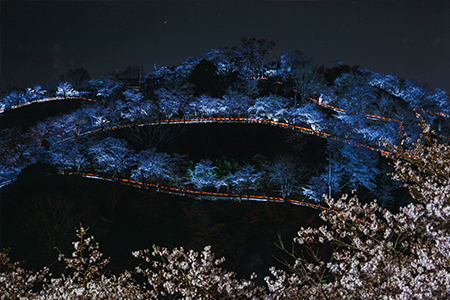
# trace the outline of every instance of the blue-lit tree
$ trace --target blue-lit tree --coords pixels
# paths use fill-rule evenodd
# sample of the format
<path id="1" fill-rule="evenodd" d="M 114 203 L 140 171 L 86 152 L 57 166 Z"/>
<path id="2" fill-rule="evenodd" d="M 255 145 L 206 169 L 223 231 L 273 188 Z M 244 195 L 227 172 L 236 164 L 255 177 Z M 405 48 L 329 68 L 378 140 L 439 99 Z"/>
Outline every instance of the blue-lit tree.
<path id="1" fill-rule="evenodd" d="M 47 90 L 43 89 L 42 86 L 38 85 L 37 85 L 32 88 L 28 88 L 26 89 L 26 93 L 25 95 L 27 99 L 27 101 L 30 101 L 38 99 L 46 98 L 47 94 Z"/>
<path id="2" fill-rule="evenodd" d="M 94 93 L 96 97 L 107 100 L 107 101 L 112 102 L 118 100 L 121 95 L 120 91 L 124 88 L 124 84 L 122 81 L 117 80 L 111 76 L 107 76 L 103 78 L 93 79 L 89 81 L 91 88 L 96 90 Z"/>
<path id="3" fill-rule="evenodd" d="M 86 124 L 89 129 L 101 128 L 107 126 L 109 122 L 107 115 L 108 111 L 102 106 L 98 105 L 90 105 L 85 107 L 75 112 L 77 116 L 74 116 L 74 119 L 80 119 L 84 120 Z"/>
<path id="4" fill-rule="evenodd" d="M 215 98 L 205 95 L 201 95 L 194 100 L 189 103 L 190 109 L 196 117 L 204 118 L 219 117 L 223 117 L 229 115 L 231 112 L 223 103 L 221 99 Z"/>
<path id="5" fill-rule="evenodd" d="M 1 105 L 0 109 L 5 109 L 22 104 L 27 102 L 27 98 L 25 94 L 22 92 L 17 91 L 13 91 L 1 99 Z"/>
<path id="6" fill-rule="evenodd" d="M 248 196 L 251 190 L 255 190 L 258 184 L 263 178 L 263 173 L 256 170 L 254 166 L 247 164 L 234 173 L 229 175 L 229 180 L 234 190 L 236 190 L 238 194 L 242 197 L 243 193 Z"/>
<path id="7" fill-rule="evenodd" d="M 89 166 L 89 161 L 87 155 L 86 157 L 87 149 L 80 143 L 63 143 L 59 144 L 55 144 L 48 152 L 49 159 L 49 163 L 57 167 L 61 171 L 85 171 Z"/>
<path id="8" fill-rule="evenodd" d="M 288 112 L 289 115 L 288 118 L 293 124 L 300 124 L 305 123 L 311 126 L 312 129 L 322 131 L 326 125 L 326 116 L 318 107 L 318 105 L 311 103 L 305 103 L 300 106 L 295 108 L 291 108 Z"/>
<path id="9" fill-rule="evenodd" d="M 133 169 L 131 174 L 131 178 L 138 181 L 153 182 L 158 186 L 158 192 L 159 190 L 159 186 L 165 181 L 167 181 L 173 178 L 174 166 L 170 156 L 166 153 L 158 153 L 154 148 L 149 150 L 144 150 L 135 155 L 132 155 L 128 160 L 130 165 L 132 165 Z"/>
<path id="10" fill-rule="evenodd" d="M 377 166 L 379 158 L 379 154 L 377 152 L 361 147 L 357 147 L 349 143 L 330 140 L 327 147 L 328 156 L 330 170 L 326 170 L 324 173 L 323 179 L 328 177 L 331 182 L 332 192 L 340 192 L 345 188 L 349 190 L 357 189 L 363 186 L 372 192 L 376 187 L 376 177 L 380 172 Z"/>
<path id="11" fill-rule="evenodd" d="M 83 93 L 76 90 L 73 87 L 69 82 L 62 82 L 57 86 L 56 95 L 56 96 L 71 97 L 75 97 L 82 96 L 83 94 Z"/>
<path id="12" fill-rule="evenodd" d="M 269 95 L 269 96 L 257 98 L 254 104 L 248 110 L 250 116 L 259 118 L 263 119 L 267 119 L 277 121 L 283 118 L 287 113 L 287 109 L 289 105 L 289 99 L 276 95 Z"/>
<path id="13" fill-rule="evenodd" d="M 104 139 L 96 142 L 88 147 L 88 153 L 91 159 L 93 166 L 96 171 L 110 175 L 118 176 L 122 174 L 125 169 L 129 168 L 129 163 L 128 156 L 130 155 L 130 151 L 125 141 L 110 137 Z"/>
<path id="14" fill-rule="evenodd" d="M 400 97 L 400 92 L 402 88 L 403 82 L 398 76 L 390 74 L 389 75 L 385 75 L 380 73 L 373 72 L 366 70 L 369 72 L 369 76 L 368 81 L 369 85 L 376 87 L 389 93 L 393 95 L 393 96 Z"/>
<path id="15" fill-rule="evenodd" d="M 323 84 L 324 86 L 324 81 L 323 76 L 319 73 L 315 67 L 310 67 L 308 68 L 303 68 L 299 70 L 294 78 L 294 87 L 296 91 L 294 96 L 294 100 L 293 107 L 295 107 L 299 104 L 305 102 L 308 98 L 313 96 L 321 91 Z"/>
<path id="16" fill-rule="evenodd" d="M 143 94 L 133 89 L 129 89 L 123 93 L 126 101 L 122 102 L 117 101 L 116 105 L 121 109 L 122 118 L 130 120 L 131 122 L 148 120 L 149 119 L 156 115 L 156 107 L 152 101 L 148 100 L 144 100 Z"/>
<path id="17" fill-rule="evenodd" d="M 311 58 L 306 57 L 301 51 L 295 50 L 287 50 L 281 55 L 280 64 L 280 68 L 279 72 L 285 82 L 295 78 L 299 71 L 309 66 L 311 62 Z"/>
<path id="18" fill-rule="evenodd" d="M 158 97 L 157 106 L 158 113 L 165 119 L 171 119 L 175 117 L 184 117 L 188 110 L 187 105 L 191 100 L 193 96 L 184 90 L 168 90 L 163 88 L 155 91 L 155 95 Z"/>
<path id="19" fill-rule="evenodd" d="M 21 167 L 8 167 L 1 165 L 0 166 L 0 189 L 4 186 L 13 182 L 17 177 L 20 173 L 22 169 Z"/>
<path id="20" fill-rule="evenodd" d="M 368 90 L 370 90 L 370 86 L 366 85 L 370 77 L 366 73 L 362 73 L 355 70 L 352 71 L 343 73 L 338 76 L 334 81 L 334 85 L 336 89 L 337 94 L 344 96 L 348 93 L 353 91 L 355 88 L 359 87 L 359 88 L 363 87 Z"/>
<path id="21" fill-rule="evenodd" d="M 236 117 L 247 117 L 249 114 L 249 108 L 256 102 L 252 98 L 246 95 L 239 93 L 234 92 L 229 90 L 229 93 L 223 96 L 222 99 L 223 106 L 227 108 L 231 116 Z"/>
<path id="22" fill-rule="evenodd" d="M 235 64 L 236 60 L 236 47 L 223 47 L 225 48 L 210 49 L 203 54 L 202 56 L 209 61 L 213 62 L 216 66 L 218 71 L 221 75 L 226 75 L 238 70 L 238 66 Z"/>
<path id="23" fill-rule="evenodd" d="M 196 189 L 200 191 L 200 200 L 202 200 L 202 194 L 205 187 L 213 186 L 216 178 L 214 171 L 216 168 L 210 160 L 201 160 L 200 162 L 196 163 L 193 169 L 188 169 L 188 179 L 191 184 L 193 184 Z"/>

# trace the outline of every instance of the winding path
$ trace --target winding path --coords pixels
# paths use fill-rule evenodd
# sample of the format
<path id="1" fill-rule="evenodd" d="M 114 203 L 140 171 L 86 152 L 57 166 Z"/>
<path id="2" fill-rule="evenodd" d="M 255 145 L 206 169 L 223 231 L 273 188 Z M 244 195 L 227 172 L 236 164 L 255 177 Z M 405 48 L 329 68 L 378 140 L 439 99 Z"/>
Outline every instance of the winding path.
<path id="1" fill-rule="evenodd" d="M 33 100 L 28 102 L 13 106 L 12 107 L 0 110 L 0 114 L 4 113 L 4 112 L 22 107 L 37 103 L 41 103 L 46 102 L 61 100 L 80 100 L 92 102 L 101 102 L 101 101 L 93 99 L 81 97 L 67 96 L 60 96 L 58 97 L 52 97 L 39 99 Z"/>
<path id="2" fill-rule="evenodd" d="M 407 123 L 403 121 L 391 118 L 375 115 L 349 111 L 345 109 L 323 103 L 322 101 L 315 99 L 311 97 L 307 97 L 309 100 L 318 105 L 327 108 L 337 111 L 361 115 L 365 116 L 370 119 L 376 119 L 388 121 L 391 121 L 399 123 Z M 450 115 L 449 114 L 441 113 L 436 112 L 419 108 L 413 108 L 413 111 L 420 110 L 428 113 L 433 114 L 444 117 L 450 117 Z M 268 80 L 270 80 L 266 77 L 253 77 L 253 79 Z M 300 94 L 301 96 L 301 92 L 297 91 L 295 88 L 291 88 L 294 92 Z M 281 84 L 279 85 L 285 84 L 282 82 L 277 80 L 277 84 Z"/>
<path id="3" fill-rule="evenodd" d="M 132 123 L 94 130 L 88 131 L 72 137 L 66 138 L 55 143 L 58 144 L 74 140 L 79 138 L 98 133 L 127 128 L 136 127 L 162 125 L 192 124 L 224 123 L 238 123 L 261 124 L 276 126 L 284 129 L 288 129 L 300 132 L 306 134 L 314 135 L 323 138 L 327 138 L 344 142 L 354 146 L 366 148 L 370 150 L 375 151 L 389 155 L 394 155 L 393 153 L 388 151 L 366 145 L 337 137 L 327 133 L 296 125 L 276 121 L 254 118 L 191 118 L 187 119 L 177 119 L 145 122 L 141 123 Z"/>
<path id="4" fill-rule="evenodd" d="M 177 188 L 164 186 L 127 179 L 115 177 L 110 177 L 98 174 L 91 173 L 71 172 L 64 173 L 59 173 L 65 175 L 78 175 L 87 178 L 103 180 L 114 182 L 118 182 L 127 185 L 149 189 L 150 188 L 154 188 L 158 190 L 158 192 L 162 192 L 175 195 L 196 198 L 201 197 L 206 199 L 217 200 L 235 200 L 275 202 L 281 203 L 285 201 L 283 198 L 266 196 L 252 195 L 242 195 L 222 193 L 191 190 L 181 190 Z M 294 199 L 286 199 L 287 202 L 293 204 L 312 208 L 331 212 L 345 216 L 347 216 L 340 212 L 323 206 Z M 357 221 L 371 225 L 371 223 L 362 219 L 356 218 Z"/>

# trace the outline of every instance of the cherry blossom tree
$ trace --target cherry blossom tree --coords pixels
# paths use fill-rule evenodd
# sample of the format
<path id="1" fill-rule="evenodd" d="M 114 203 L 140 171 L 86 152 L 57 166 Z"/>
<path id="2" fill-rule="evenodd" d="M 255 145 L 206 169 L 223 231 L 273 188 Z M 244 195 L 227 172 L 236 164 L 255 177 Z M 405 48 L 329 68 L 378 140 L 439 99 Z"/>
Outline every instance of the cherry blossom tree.
<path id="1" fill-rule="evenodd" d="M 86 155 L 86 148 L 79 143 L 63 143 L 59 144 L 55 144 L 49 152 L 49 160 L 52 165 L 57 166 L 59 170 L 66 171 L 66 170 L 79 171 L 86 170 L 89 164 L 88 158 Z"/>
<path id="2" fill-rule="evenodd" d="M 173 175 L 173 166 L 170 155 L 166 153 L 157 153 L 155 149 L 148 150 L 144 150 L 140 152 L 136 155 L 130 157 L 131 164 L 136 165 L 132 172 L 131 178 L 138 181 L 155 182 L 158 186 L 158 192 L 159 190 L 159 185 L 164 181 L 172 179 Z"/>
<path id="3" fill-rule="evenodd" d="M 309 66 L 311 62 L 311 58 L 306 57 L 301 51 L 295 50 L 288 50 L 283 52 L 281 56 L 280 63 L 280 74 L 283 78 L 283 80 L 288 81 L 294 78 L 300 70 Z"/>
<path id="4" fill-rule="evenodd" d="M 119 93 L 122 89 L 124 87 L 124 83 L 115 79 L 115 78 L 111 76 L 108 76 L 104 78 L 93 79 L 89 81 L 90 85 L 96 90 L 95 95 L 97 97 L 99 97 L 103 99 L 108 99 L 108 101 L 118 100 Z"/>
<path id="5" fill-rule="evenodd" d="M 193 101 L 189 103 L 191 112 L 192 110 L 197 118 L 198 117 L 205 118 L 225 116 L 230 113 L 229 109 L 222 103 L 221 99 L 215 98 L 205 95 L 201 95 Z"/>
<path id="6" fill-rule="evenodd" d="M 117 108 L 120 109 L 122 118 L 127 119 L 133 122 L 138 121 L 142 121 L 150 119 L 155 115 L 156 109 L 155 105 L 150 100 L 144 100 L 143 94 L 133 89 L 129 89 L 122 94 L 126 97 L 126 101 L 117 101 L 116 104 Z"/>
<path id="7" fill-rule="evenodd" d="M 290 109 L 288 113 L 289 114 L 289 118 L 292 123 L 297 124 L 305 123 L 311 126 L 312 129 L 315 130 L 322 131 L 326 124 L 326 115 L 318 109 L 317 105 L 312 103 L 306 103 L 296 108 Z"/>
<path id="8" fill-rule="evenodd" d="M 119 175 L 126 169 L 128 168 L 128 157 L 130 152 L 125 141 L 110 137 L 105 138 L 105 139 L 95 142 L 88 149 L 89 156 L 92 158 L 92 162 L 94 167 L 96 171 L 103 173 L 114 175 L 114 176 Z"/>
<path id="9" fill-rule="evenodd" d="M 254 166 L 247 164 L 241 168 L 234 174 L 230 175 L 230 179 L 232 187 L 237 191 L 240 196 L 244 193 L 250 196 L 250 190 L 255 190 L 259 181 L 261 181 L 263 177 L 263 173 L 256 171 Z"/>
<path id="10" fill-rule="evenodd" d="M 210 160 L 201 160 L 200 162 L 196 163 L 193 169 L 188 169 L 188 179 L 192 185 L 193 184 L 196 189 L 200 191 L 200 200 L 202 200 L 202 193 L 205 187 L 212 186 L 216 178 L 214 171 L 216 168 Z"/>
<path id="11" fill-rule="evenodd" d="M 254 104 L 250 107 L 249 107 L 248 111 L 251 116 L 277 121 L 281 118 L 286 115 L 289 101 L 287 98 L 275 95 L 271 95 L 269 96 L 257 98 Z"/>
<path id="12" fill-rule="evenodd" d="M 393 179 L 400 180 L 410 192 L 415 201 L 394 214 L 388 210 L 380 208 L 375 201 L 361 205 L 356 195 L 349 197 L 345 195 L 337 200 L 326 198 L 326 202 L 330 210 L 321 213 L 321 217 L 329 224 L 316 228 L 301 228 L 295 240 L 296 250 L 287 249 L 281 242 L 280 247 L 290 255 L 294 263 L 286 262 L 293 273 L 287 273 L 282 270 L 271 269 L 272 276 L 265 278 L 271 296 L 277 299 L 293 299 L 299 297 L 314 299 L 447 299 L 450 295 L 449 251 L 450 233 L 447 226 L 450 215 L 450 176 L 448 168 L 450 156 L 450 146 L 437 143 L 428 125 L 422 123 L 424 130 L 421 139 L 409 144 L 407 139 L 398 146 L 387 144 L 396 155 L 387 157 L 393 159 L 395 171 Z M 329 260 L 322 260 L 314 249 L 333 246 Z M 293 253 L 302 253 L 305 255 L 297 255 Z"/>
<path id="13" fill-rule="evenodd" d="M 32 88 L 27 88 L 26 91 L 26 97 L 28 101 L 45 98 L 47 94 L 47 90 L 44 90 L 41 85 L 37 85 Z"/>
<path id="14" fill-rule="evenodd" d="M 72 85 L 68 82 L 61 82 L 57 87 L 56 96 L 71 97 L 77 97 L 82 95 L 83 93 L 80 92 L 74 89 Z"/>
<path id="15" fill-rule="evenodd" d="M 164 89 L 159 89 L 155 91 L 155 95 L 158 97 L 158 101 L 157 105 L 159 114 L 160 114 L 166 119 L 173 119 L 175 116 L 182 117 L 187 113 L 187 106 L 191 99 L 192 95 L 182 91 L 174 90 L 168 91 L 170 90 Z"/>
<path id="16" fill-rule="evenodd" d="M 25 94 L 23 92 L 17 91 L 13 91 L 1 99 L 0 109 L 5 109 L 10 108 L 14 106 L 22 104 L 27 102 L 27 98 Z"/>
<path id="17" fill-rule="evenodd" d="M 247 95 L 241 94 L 230 90 L 228 94 L 224 95 L 221 100 L 223 107 L 226 107 L 229 114 L 234 117 L 248 117 L 248 109 L 253 105 L 255 101 Z"/>

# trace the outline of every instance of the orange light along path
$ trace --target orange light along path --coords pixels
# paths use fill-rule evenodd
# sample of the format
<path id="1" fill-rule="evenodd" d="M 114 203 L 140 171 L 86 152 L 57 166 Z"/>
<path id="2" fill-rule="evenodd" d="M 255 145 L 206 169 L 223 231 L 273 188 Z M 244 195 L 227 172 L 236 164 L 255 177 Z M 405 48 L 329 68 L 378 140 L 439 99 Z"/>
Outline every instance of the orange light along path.
<path id="1" fill-rule="evenodd" d="M 52 101 L 61 100 L 80 100 L 94 102 L 101 102 L 101 101 L 93 99 L 81 97 L 67 96 L 62 96 L 58 97 L 52 97 L 34 100 L 24 103 L 1 110 L 0 109 L 0 114 L 10 110 L 16 109 L 25 106 L 30 105 L 35 103 L 39 103 Z"/>
<path id="2" fill-rule="evenodd" d="M 350 113 L 355 114 L 363 115 L 367 118 L 372 119 L 376 119 L 388 121 L 391 121 L 399 123 L 404 123 L 404 121 L 402 121 L 395 119 L 379 116 L 377 115 L 367 114 L 356 112 L 350 112 Z M 349 112 L 347 110 L 330 105 L 323 103 L 311 97 L 308 97 L 308 99 L 320 106 L 335 110 L 336 111 L 340 111 L 344 112 L 349 113 Z M 294 91 L 296 91 L 295 88 Z"/>
<path id="3" fill-rule="evenodd" d="M 389 155 L 394 155 L 394 153 L 384 150 L 340 138 L 327 133 L 296 125 L 276 121 L 253 118 L 192 118 L 188 119 L 180 119 L 156 121 L 137 123 L 133 123 L 122 125 L 96 130 L 86 132 L 76 136 L 67 138 L 58 142 L 58 144 L 76 139 L 83 136 L 109 131 L 122 129 L 137 126 L 171 125 L 182 124 L 196 124 L 219 123 L 253 123 L 270 125 L 293 130 L 312 135 L 324 138 L 329 138 L 334 140 L 341 141 L 354 146 L 366 148 L 370 150 L 375 151 Z"/>
<path id="4" fill-rule="evenodd" d="M 367 117 L 367 118 L 384 120 L 389 121 L 391 121 L 400 123 L 404 123 L 406 122 L 395 119 L 376 115 L 366 114 L 358 112 L 350 112 L 347 110 L 327 104 L 323 103 L 320 101 L 311 97 L 308 97 L 309 101 L 310 100 L 314 103 L 326 108 L 332 109 L 333 110 L 338 111 L 355 114 L 363 115 Z M 412 110 L 420 110 L 429 113 L 444 117 L 450 117 L 450 115 L 449 114 L 433 112 L 433 111 L 423 109 L 419 108 L 415 108 Z M 253 79 L 269 80 L 268 79 L 267 77 L 260 77 L 254 76 Z M 299 93 L 295 88 L 292 88 L 293 91 L 301 95 L 300 91 Z M 283 82 L 279 81 L 276 82 L 281 85 L 283 84 Z"/>
<path id="5" fill-rule="evenodd" d="M 72 172 L 68 172 L 59 174 L 78 175 L 86 178 L 97 179 L 115 182 L 119 182 L 123 184 L 130 185 L 136 187 L 136 186 L 148 189 L 151 188 L 156 188 L 160 192 L 182 196 L 192 197 L 194 198 L 199 196 L 212 199 L 221 199 L 228 200 L 233 199 L 237 200 L 277 202 L 281 203 L 285 201 L 284 199 L 280 197 L 276 197 L 253 195 L 242 195 L 222 193 L 191 190 L 183 190 L 173 187 L 168 187 L 150 183 L 146 183 L 125 178 L 111 177 L 92 173 Z M 286 201 L 293 204 L 317 209 L 332 212 L 336 214 L 340 214 L 346 217 L 347 215 L 338 211 L 323 206 L 294 199 L 286 199 Z M 357 218 L 355 218 L 357 221 L 371 225 L 370 222 Z"/>
<path id="6" fill-rule="evenodd" d="M 391 121 L 403 124 L 409 124 L 406 122 L 395 119 L 379 116 L 377 115 L 367 114 L 356 112 L 350 112 L 350 113 L 362 115 L 369 119 L 376 119 L 380 120 Z M 307 97 L 309 100 L 318 105 L 323 107 L 337 111 L 349 113 L 347 110 L 327 104 L 324 103 L 318 100 L 311 97 Z M 450 117 L 450 115 L 449 114 L 433 112 L 433 111 L 423 109 L 419 108 L 414 108 L 413 111 L 420 110 L 428 113 L 433 114 L 444 117 Z M 268 78 L 264 77 L 256 77 L 256 76 L 252 78 L 255 79 L 268 80 Z M 439 137 L 449 140 L 450 140 L 450 138 L 446 136 L 442 135 L 439 135 Z M 296 90 L 297 89 L 292 88 L 293 91 L 301 95 L 301 93 Z M 283 84 L 283 82 L 279 81 L 276 82 L 281 85 Z"/>
<path id="7" fill-rule="evenodd" d="M 348 110 L 323 103 L 320 101 L 311 97 L 307 97 L 309 100 L 318 105 L 327 108 L 337 111 L 349 113 L 362 115 L 368 117 L 366 118 L 375 119 L 397 122 L 400 123 L 404 123 L 404 121 L 402 121 L 390 118 L 380 116 L 376 115 L 366 114 L 358 112 L 349 112 Z M 252 77 L 255 79 L 268 80 L 268 78 L 264 77 Z M 293 91 L 301 95 L 301 93 L 294 88 L 292 88 Z M 283 84 L 283 82 L 279 81 L 276 82 L 279 84 Z"/>
<path id="8" fill-rule="evenodd" d="M 428 113 L 433 114 L 444 117 L 450 117 L 450 115 L 449 114 L 441 113 L 434 112 L 432 111 L 419 108 L 415 108 L 412 110 L 420 110 Z"/>

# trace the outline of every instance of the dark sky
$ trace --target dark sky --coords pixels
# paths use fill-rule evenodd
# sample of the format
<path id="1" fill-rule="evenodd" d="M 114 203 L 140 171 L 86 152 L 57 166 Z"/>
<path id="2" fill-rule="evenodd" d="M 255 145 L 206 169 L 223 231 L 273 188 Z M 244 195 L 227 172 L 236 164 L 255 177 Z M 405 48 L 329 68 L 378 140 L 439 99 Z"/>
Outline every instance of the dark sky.
<path id="1" fill-rule="evenodd" d="M 313 58 L 313 62 L 318 65 L 335 66 L 340 60 L 349 65 L 356 65 L 386 74 L 396 74 L 404 78 L 411 78 L 427 84 L 432 88 L 438 87 L 450 92 L 450 1 L 361 0 L 357 1 L 26 1 L 1 1 L 1 88 L 9 85 L 30 86 L 52 81 L 70 68 L 84 68 L 94 77 L 135 64 L 143 66 L 147 72 L 153 71 L 153 64 L 164 65 L 178 64 L 189 56 L 196 56 L 210 48 L 237 45 L 243 36 L 269 39 L 277 44 L 272 56 L 278 57 L 283 50 L 296 49 Z"/>

